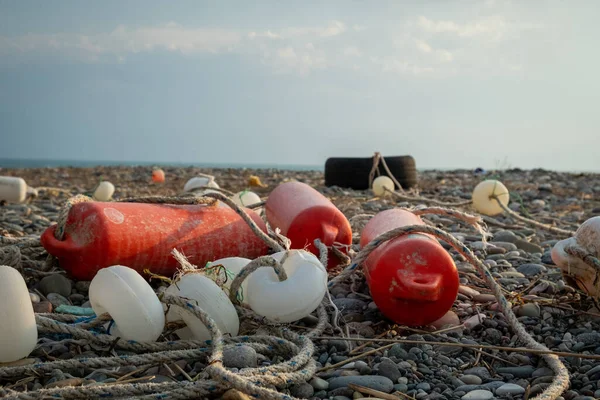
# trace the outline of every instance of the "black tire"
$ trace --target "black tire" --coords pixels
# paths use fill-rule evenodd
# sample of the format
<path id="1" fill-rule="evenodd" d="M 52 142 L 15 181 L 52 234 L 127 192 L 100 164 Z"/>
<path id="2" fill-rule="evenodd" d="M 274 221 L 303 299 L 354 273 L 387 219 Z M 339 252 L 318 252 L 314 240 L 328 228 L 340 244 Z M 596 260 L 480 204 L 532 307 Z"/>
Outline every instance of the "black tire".
<path id="1" fill-rule="evenodd" d="M 367 158 L 330 158 L 326 160 L 325 167 L 325 185 L 329 187 L 334 186 L 345 188 L 351 188 L 357 190 L 364 190 L 369 189 L 369 175 L 373 165 L 373 157 Z M 411 156 L 397 156 L 393 157 L 383 157 L 391 172 L 405 190 L 417 186 L 417 173 L 415 159 Z M 381 162 L 378 165 L 379 175 L 388 176 Z"/>

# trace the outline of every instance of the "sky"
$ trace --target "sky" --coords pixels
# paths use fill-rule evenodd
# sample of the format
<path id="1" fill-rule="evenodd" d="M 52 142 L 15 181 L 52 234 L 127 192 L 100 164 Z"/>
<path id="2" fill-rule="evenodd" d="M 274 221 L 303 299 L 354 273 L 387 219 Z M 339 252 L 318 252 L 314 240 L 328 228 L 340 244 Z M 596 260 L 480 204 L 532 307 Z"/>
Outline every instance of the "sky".
<path id="1" fill-rule="evenodd" d="M 0 1 L 0 158 L 9 158 L 241 164 L 322 165 L 328 157 L 369 157 L 377 150 L 385 156 L 413 155 L 419 168 L 541 168 L 565 171 L 600 171 L 600 53 L 598 49 L 600 3 L 594 0 L 573 2 L 555 1 L 446 0 L 289 2 L 267 1 L 154 1 L 146 0 L 56 1 Z"/>

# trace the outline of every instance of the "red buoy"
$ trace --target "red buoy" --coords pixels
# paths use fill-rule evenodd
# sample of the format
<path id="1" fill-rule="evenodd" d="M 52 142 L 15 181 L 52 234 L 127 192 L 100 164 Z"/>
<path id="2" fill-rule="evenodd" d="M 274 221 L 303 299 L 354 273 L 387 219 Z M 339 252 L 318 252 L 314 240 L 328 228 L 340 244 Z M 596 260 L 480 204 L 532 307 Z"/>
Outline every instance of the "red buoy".
<path id="1" fill-rule="evenodd" d="M 422 326 L 438 320 L 451 308 L 458 294 L 459 280 L 458 272 L 451 256 L 438 242 L 434 237 L 424 234 L 410 234 L 387 241 L 378 246 L 365 260 L 363 267 L 373 300 L 381 312 L 395 323 L 408 326 Z M 378 236 L 393 229 L 410 225 L 425 225 L 420 217 L 408 211 L 399 209 L 391 209 L 377 213 L 365 226 L 361 234 L 360 246 L 363 248 Z"/>
<path id="2" fill-rule="evenodd" d="M 50 227 L 41 235 L 41 243 L 48 253 L 58 258 L 60 266 L 77 280 L 91 280 L 100 269 L 114 265 L 123 265 L 134 269 L 142 274 L 145 268 L 154 273 L 171 277 L 180 266 L 171 253 L 174 247 L 185 255 L 192 264 L 203 267 L 207 262 L 226 257 L 238 256 L 252 259 L 268 253 L 268 247 L 235 211 L 227 207 L 203 205 L 171 205 L 116 202 L 86 202 L 73 205 L 68 215 L 63 240 L 57 240 L 54 235 L 56 224 Z M 266 226 L 259 216 L 251 210 L 244 209 L 265 233 Z"/>
<path id="3" fill-rule="evenodd" d="M 165 174 L 163 170 L 161 169 L 156 169 L 152 171 L 152 181 L 156 183 L 164 183 L 165 179 Z"/>
<path id="4" fill-rule="evenodd" d="M 344 245 L 352 245 L 352 230 L 349 222 L 342 212 L 328 199 L 316 190 L 305 183 L 297 182 L 286 182 L 276 187 L 268 197 L 265 206 L 267 220 L 273 229 L 279 228 L 282 234 L 291 240 L 291 249 L 306 249 L 319 257 L 319 251 L 314 245 L 314 240 L 318 238 L 328 247 L 336 243 Z M 338 266 L 339 258 L 330 250 L 328 260 L 328 268 Z M 343 253 L 347 250 L 342 248 Z"/>

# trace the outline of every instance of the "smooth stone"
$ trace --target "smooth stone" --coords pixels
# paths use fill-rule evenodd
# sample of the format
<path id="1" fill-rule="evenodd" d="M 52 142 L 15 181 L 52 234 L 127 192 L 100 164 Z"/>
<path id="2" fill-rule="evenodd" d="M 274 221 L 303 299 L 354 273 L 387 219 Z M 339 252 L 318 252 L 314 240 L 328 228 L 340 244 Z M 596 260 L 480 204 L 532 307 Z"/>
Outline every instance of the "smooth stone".
<path id="1" fill-rule="evenodd" d="M 386 358 L 381 361 L 378 368 L 378 374 L 385 377 L 389 378 L 392 382 L 396 382 L 402 375 L 397 365 L 391 360 Z"/>
<path id="2" fill-rule="evenodd" d="M 521 366 L 519 367 L 505 367 L 497 368 L 497 372 L 500 374 L 509 374 L 514 376 L 518 378 L 530 378 L 535 370 L 534 366 Z"/>
<path id="3" fill-rule="evenodd" d="M 39 303 L 41 300 L 40 296 L 37 293 L 29 292 L 30 300 L 31 298 L 32 303 Z"/>
<path id="4" fill-rule="evenodd" d="M 459 293 L 463 294 L 467 296 L 472 297 L 479 295 L 481 293 L 476 290 L 467 286 L 460 285 L 459 288 Z"/>
<path id="5" fill-rule="evenodd" d="M 347 387 L 350 384 L 355 384 L 384 392 L 389 394 L 393 389 L 394 383 L 389 378 L 382 376 L 362 375 L 360 376 L 338 377 L 329 380 L 330 390 Z"/>
<path id="6" fill-rule="evenodd" d="M 514 233 L 515 232 L 503 230 L 497 232 L 493 235 L 493 239 L 498 242 L 504 242 L 513 243 L 520 238 Z"/>
<path id="7" fill-rule="evenodd" d="M 460 321 L 458 316 L 455 312 L 450 310 L 444 316 L 430 324 L 438 330 L 443 329 L 449 327 L 456 326 L 460 325 Z"/>
<path id="8" fill-rule="evenodd" d="M 51 293 L 56 293 L 62 296 L 67 297 L 71 294 L 72 288 L 72 284 L 70 280 L 61 274 L 55 274 L 44 277 L 40 280 L 39 287 L 40 291 L 46 296 Z"/>
<path id="9" fill-rule="evenodd" d="M 517 248 L 525 251 L 529 253 L 543 253 L 543 249 L 539 246 L 522 239 L 517 239 L 514 243 L 517 247 Z"/>
<path id="10" fill-rule="evenodd" d="M 486 318 L 485 314 L 478 314 L 472 316 L 466 320 L 465 320 L 463 324 L 467 329 L 471 329 L 481 324 L 484 319 Z"/>
<path id="11" fill-rule="evenodd" d="M 468 369 L 464 371 L 465 375 L 474 375 L 479 377 L 482 379 L 487 379 L 491 378 L 490 372 L 484 367 L 474 367 Z"/>
<path id="12" fill-rule="evenodd" d="M 510 383 L 506 383 L 498 388 L 497 390 L 496 388 L 496 395 L 502 396 L 508 394 L 513 395 L 517 395 L 525 393 L 525 389 L 522 387 L 518 385 Z"/>
<path id="13" fill-rule="evenodd" d="M 468 393 L 461 397 L 461 400 L 489 400 L 493 398 L 494 396 L 492 392 L 485 390 L 477 389 L 479 390 L 474 390 Z"/>
<path id="14" fill-rule="evenodd" d="M 295 385 L 290 388 L 290 392 L 293 397 L 307 399 L 313 396 L 314 394 L 314 387 L 307 383 L 300 383 L 302 384 Z"/>
<path id="15" fill-rule="evenodd" d="M 53 309 L 52 303 L 48 301 L 42 301 L 38 303 L 33 303 L 33 308 L 35 313 L 52 313 Z"/>
<path id="16" fill-rule="evenodd" d="M 478 295 L 473 297 L 473 299 L 475 302 L 484 303 L 496 301 L 496 297 L 492 294 L 480 294 Z"/>
<path id="17" fill-rule="evenodd" d="M 482 378 L 476 375 L 465 375 L 459 378 L 464 384 L 469 385 L 480 385 L 482 382 Z"/>
<path id="18" fill-rule="evenodd" d="M 517 249 L 517 246 L 514 244 L 510 242 L 492 241 L 494 242 L 490 242 L 490 244 L 504 249 L 509 252 L 518 250 Z"/>
<path id="19" fill-rule="evenodd" d="M 257 354 L 254 348 L 244 345 L 237 345 L 233 347 L 227 348 L 223 352 L 223 364 L 230 368 L 246 368 L 257 367 Z"/>
<path id="20" fill-rule="evenodd" d="M 329 384 L 330 383 L 325 380 L 318 377 L 314 377 L 310 382 L 310 383 L 314 389 L 320 391 L 329 389 Z"/>
<path id="21" fill-rule="evenodd" d="M 534 303 L 527 303 L 522 306 L 519 307 L 516 314 L 521 317 L 524 316 L 536 318 L 540 316 L 541 312 L 541 310 L 538 304 Z"/>
<path id="22" fill-rule="evenodd" d="M 523 264 L 518 267 L 517 271 L 521 273 L 527 277 L 532 277 L 538 275 L 547 271 L 547 269 L 545 266 L 538 264 L 530 263 L 526 263 L 528 264 Z"/>
<path id="23" fill-rule="evenodd" d="M 61 305 L 70 305 L 70 303 L 68 299 L 61 295 L 57 293 L 50 293 L 45 297 L 52 303 L 53 307 L 57 307 Z"/>
<path id="24" fill-rule="evenodd" d="M 333 302 L 336 306 L 342 313 L 357 312 L 363 311 L 367 305 L 364 301 L 356 299 L 346 298 L 340 298 L 338 299 L 334 299 Z"/>

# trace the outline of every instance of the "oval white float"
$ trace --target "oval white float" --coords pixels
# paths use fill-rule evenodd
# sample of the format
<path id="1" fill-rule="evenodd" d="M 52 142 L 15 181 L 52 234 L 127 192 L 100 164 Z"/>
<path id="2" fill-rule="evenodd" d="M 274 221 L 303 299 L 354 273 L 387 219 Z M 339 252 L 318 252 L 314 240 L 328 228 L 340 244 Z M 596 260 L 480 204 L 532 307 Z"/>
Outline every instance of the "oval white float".
<path id="1" fill-rule="evenodd" d="M 4 363 L 16 361 L 27 357 L 34 349 L 37 343 L 38 337 L 38 332 L 31 298 L 25 282 L 21 274 L 15 269 L 8 266 L 0 265 L 0 292 L 3 298 L 0 304 L 0 363 Z"/>
<path id="2" fill-rule="evenodd" d="M 233 336 L 237 336 L 239 329 L 239 318 L 233 305 L 224 291 L 212 280 L 201 273 L 194 272 L 183 275 L 178 282 L 171 285 L 166 289 L 166 293 L 180 296 L 188 299 L 208 314 L 215 322 L 223 334 L 229 333 Z M 184 340 L 193 338 L 197 340 L 205 341 L 211 338 L 210 332 L 200 320 L 190 312 L 178 306 L 171 305 L 167 315 L 167 322 L 182 320 L 186 323 L 187 327 L 175 332 Z"/>
<path id="3" fill-rule="evenodd" d="M 107 181 L 102 181 L 97 187 L 94 192 L 93 198 L 98 201 L 109 201 L 112 197 L 115 191 L 115 187 L 111 182 Z"/>
<path id="4" fill-rule="evenodd" d="M 114 321 L 114 323 L 110 330 L 110 335 L 119 336 L 126 340 L 133 340 L 143 342 L 149 342 L 156 341 L 164 329 L 165 319 L 162 304 L 152 288 L 137 271 L 126 266 L 116 265 L 99 270 L 91 282 L 89 290 L 89 297 L 92 308 L 97 316 L 108 312 Z"/>
<path id="5" fill-rule="evenodd" d="M 0 200 L 2 200 L 13 203 L 21 203 L 25 200 L 27 196 L 27 192 L 28 188 L 26 183 L 23 179 L 18 177 L 4 176 L 0 176 Z"/>
<path id="6" fill-rule="evenodd" d="M 247 301 L 251 308 L 258 314 L 276 322 L 289 322 L 296 321 L 307 316 L 315 310 L 321 302 L 327 290 L 327 271 L 316 256 L 309 252 L 302 250 L 291 250 L 289 255 L 282 265 L 289 279 L 280 282 L 272 267 L 259 268 L 248 277 L 247 294 Z M 283 258 L 285 251 L 281 251 L 270 256 L 279 261 Z"/>

